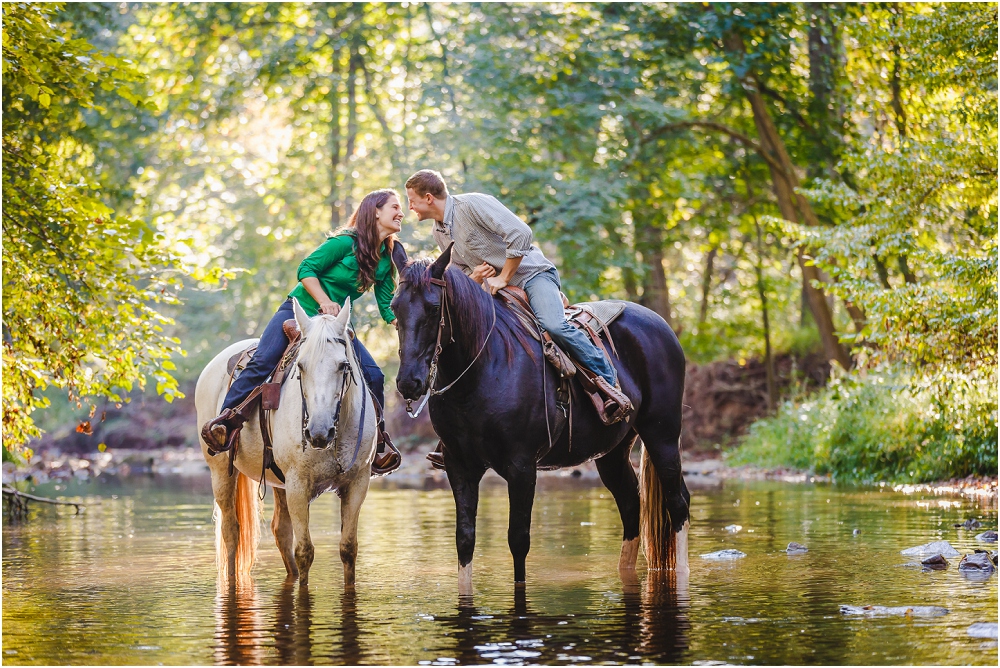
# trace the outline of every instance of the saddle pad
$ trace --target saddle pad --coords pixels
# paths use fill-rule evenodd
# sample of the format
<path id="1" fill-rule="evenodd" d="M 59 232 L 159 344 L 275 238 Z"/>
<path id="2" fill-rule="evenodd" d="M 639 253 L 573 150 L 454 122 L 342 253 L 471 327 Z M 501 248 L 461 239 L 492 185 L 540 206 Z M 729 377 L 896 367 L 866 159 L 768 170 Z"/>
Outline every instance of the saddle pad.
<path id="1" fill-rule="evenodd" d="M 231 376 L 233 381 L 237 378 L 256 350 L 258 344 L 252 344 L 251 346 L 235 354 L 228 360 L 227 367 L 227 374 Z"/>
<path id="2" fill-rule="evenodd" d="M 622 314 L 628 302 L 621 300 L 603 300 L 597 301 L 584 302 L 572 305 L 570 309 L 579 309 L 590 312 L 594 316 L 605 326 L 608 326 Z"/>

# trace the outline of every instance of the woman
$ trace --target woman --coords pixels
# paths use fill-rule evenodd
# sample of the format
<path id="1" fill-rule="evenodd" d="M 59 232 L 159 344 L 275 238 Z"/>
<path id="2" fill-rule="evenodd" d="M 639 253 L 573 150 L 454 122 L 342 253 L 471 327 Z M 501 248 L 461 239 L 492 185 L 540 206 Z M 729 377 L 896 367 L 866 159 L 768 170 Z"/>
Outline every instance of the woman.
<path id="1" fill-rule="evenodd" d="M 403 213 L 398 194 L 392 189 L 380 189 L 367 194 L 352 216 L 347 227 L 328 239 L 300 264 L 297 276 L 299 283 L 289 294 L 263 332 L 256 351 L 245 369 L 233 383 L 226 396 L 221 413 L 202 428 L 202 436 L 211 451 L 220 452 L 229 448 L 229 433 L 243 425 L 255 409 L 251 406 L 237 410 L 257 386 L 264 382 L 277 365 L 289 342 L 282 324 L 293 317 L 292 297 L 296 298 L 308 315 L 324 314 L 336 316 L 348 295 L 353 303 L 368 289 L 373 289 L 381 316 L 388 324 L 396 321 L 390 305 L 395 287 L 394 268 L 391 258 L 396 233 L 400 231 Z M 399 468 L 400 456 L 384 429 L 384 374 L 355 335 L 352 344 L 365 380 L 375 399 L 379 420 L 377 453 L 373 465 L 373 473 L 381 475 Z"/>

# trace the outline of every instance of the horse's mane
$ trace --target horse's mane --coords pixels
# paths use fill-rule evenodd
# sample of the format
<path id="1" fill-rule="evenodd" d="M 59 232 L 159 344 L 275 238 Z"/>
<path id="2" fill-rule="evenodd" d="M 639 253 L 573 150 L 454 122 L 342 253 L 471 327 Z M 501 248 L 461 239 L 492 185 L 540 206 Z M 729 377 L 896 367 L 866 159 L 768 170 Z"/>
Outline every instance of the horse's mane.
<path id="1" fill-rule="evenodd" d="M 450 304 L 453 314 L 453 337 L 465 355 L 470 357 L 476 355 L 483 345 L 489 333 L 493 318 L 492 301 L 496 311 L 496 333 L 503 341 L 508 364 L 513 364 L 515 344 L 520 345 L 532 359 L 536 359 L 523 324 L 499 298 L 490 296 L 481 286 L 456 267 L 449 266 L 445 273 Z M 429 267 L 432 261 L 426 259 L 409 261 L 400 273 L 400 281 L 419 285 L 425 290 L 431 288 Z"/>

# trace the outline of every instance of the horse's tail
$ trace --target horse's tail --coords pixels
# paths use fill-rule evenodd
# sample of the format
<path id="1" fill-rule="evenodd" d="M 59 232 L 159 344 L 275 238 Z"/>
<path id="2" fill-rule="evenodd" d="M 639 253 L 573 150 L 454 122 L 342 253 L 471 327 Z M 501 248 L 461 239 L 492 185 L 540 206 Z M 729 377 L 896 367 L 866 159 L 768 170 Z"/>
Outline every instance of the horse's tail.
<path id="1" fill-rule="evenodd" d="M 662 485 L 644 443 L 642 450 L 640 469 L 640 532 L 644 553 L 650 570 L 673 570 L 676 565 L 676 535 L 672 529 L 672 522 L 667 508 Z"/>
<path id="2" fill-rule="evenodd" d="M 256 490 L 247 476 L 238 470 L 234 500 L 239 529 L 235 563 L 235 574 L 237 582 L 248 580 L 256 559 L 256 555 L 261 533 L 259 500 Z M 223 525 L 217 503 L 215 513 L 216 537 L 216 563 L 220 579 L 228 577 L 228 565 L 227 550 L 223 535 Z"/>

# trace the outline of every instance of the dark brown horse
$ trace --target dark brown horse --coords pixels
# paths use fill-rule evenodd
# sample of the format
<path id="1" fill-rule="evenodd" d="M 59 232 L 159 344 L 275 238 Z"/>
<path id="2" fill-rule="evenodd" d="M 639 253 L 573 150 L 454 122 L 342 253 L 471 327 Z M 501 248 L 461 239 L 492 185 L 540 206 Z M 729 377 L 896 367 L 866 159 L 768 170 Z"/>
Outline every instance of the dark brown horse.
<path id="1" fill-rule="evenodd" d="M 679 444 L 685 361 L 676 335 L 659 315 L 631 302 L 609 328 L 618 353 L 612 357 L 621 385 L 637 409 L 630 420 L 605 427 L 582 392 L 573 392 L 572 431 L 564 425 L 549 441 L 549 431 L 556 423 L 556 374 L 543 358 L 540 343 L 529 337 L 515 315 L 457 268 L 450 268 L 450 247 L 434 262 L 412 262 L 400 268 L 400 283 L 392 307 L 399 321 L 400 359 L 397 388 L 409 403 L 431 391 L 429 407 L 431 421 L 444 446 L 446 469 L 456 503 L 459 594 L 470 594 L 480 479 L 490 467 L 508 482 L 510 508 L 508 542 L 513 557 L 515 582 L 525 582 L 525 562 L 530 543 L 530 524 L 537 470 L 575 466 L 594 459 L 602 480 L 615 498 L 624 528 L 619 570 L 634 571 L 639 547 L 640 524 L 649 568 L 687 572 L 687 534 L 689 494 L 682 479 Z M 639 483 L 628 457 L 638 435 L 645 444 Z"/>

